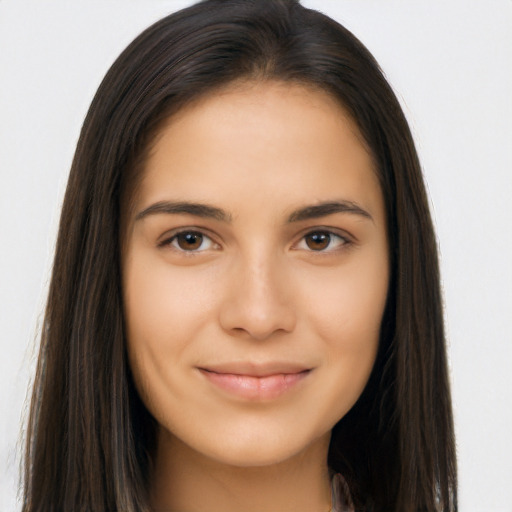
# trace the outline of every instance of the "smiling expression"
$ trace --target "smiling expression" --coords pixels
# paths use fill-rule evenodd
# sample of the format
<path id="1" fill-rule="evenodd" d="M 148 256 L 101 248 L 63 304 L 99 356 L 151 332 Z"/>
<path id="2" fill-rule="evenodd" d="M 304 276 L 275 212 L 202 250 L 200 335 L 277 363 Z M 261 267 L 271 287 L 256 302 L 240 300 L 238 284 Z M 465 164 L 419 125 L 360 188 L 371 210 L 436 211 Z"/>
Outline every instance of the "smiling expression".
<path id="1" fill-rule="evenodd" d="M 387 296 L 389 269 L 384 202 L 372 160 L 357 129 L 341 106 L 326 93 L 297 85 L 267 82 L 232 85 L 183 109 L 163 126 L 151 151 L 127 221 L 123 259 L 123 286 L 129 360 L 139 394 L 159 425 L 160 433 L 213 460 L 241 466 L 273 464 L 301 453 L 313 443 L 326 438 L 334 424 L 347 413 L 359 397 L 369 377 L 377 353 L 380 326 Z"/>

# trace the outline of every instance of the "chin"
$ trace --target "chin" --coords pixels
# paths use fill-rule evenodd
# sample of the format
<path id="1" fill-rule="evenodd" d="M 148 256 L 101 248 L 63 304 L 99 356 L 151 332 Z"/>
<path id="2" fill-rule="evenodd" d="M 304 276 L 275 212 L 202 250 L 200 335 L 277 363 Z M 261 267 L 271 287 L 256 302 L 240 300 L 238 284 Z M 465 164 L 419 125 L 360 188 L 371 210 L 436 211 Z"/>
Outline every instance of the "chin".
<path id="1" fill-rule="evenodd" d="M 295 454 L 294 450 L 286 451 L 277 451 L 270 449 L 258 450 L 253 447 L 236 451 L 231 449 L 229 453 L 224 452 L 221 454 L 214 454 L 214 458 L 218 462 L 229 466 L 233 466 L 242 468 L 261 467 L 266 467 L 280 464 L 292 458 Z"/>
<path id="2" fill-rule="evenodd" d="M 330 438 L 330 431 L 312 439 L 308 436 L 302 436 L 291 433 L 284 433 L 280 435 L 264 435 L 260 432 L 256 435 L 248 435 L 234 439 L 230 437 L 212 447 L 206 447 L 202 450 L 198 447 L 205 455 L 219 463 L 242 468 L 263 467 L 282 464 L 294 458 L 299 457 L 312 450 L 328 446 Z"/>

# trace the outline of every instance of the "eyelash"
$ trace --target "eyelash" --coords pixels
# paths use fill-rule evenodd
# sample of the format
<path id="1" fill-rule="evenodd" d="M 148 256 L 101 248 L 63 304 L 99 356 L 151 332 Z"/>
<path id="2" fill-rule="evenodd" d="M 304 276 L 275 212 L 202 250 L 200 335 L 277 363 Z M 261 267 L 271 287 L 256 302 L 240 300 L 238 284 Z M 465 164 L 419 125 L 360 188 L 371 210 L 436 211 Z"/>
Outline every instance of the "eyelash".
<path id="1" fill-rule="evenodd" d="M 189 235 L 198 236 L 202 237 L 202 241 L 206 240 L 205 239 L 209 240 L 212 245 L 219 245 L 214 242 L 211 237 L 207 235 L 203 232 L 199 230 L 193 229 L 186 229 L 174 233 L 171 237 L 167 238 L 158 244 L 160 248 L 161 247 L 172 247 L 172 249 L 178 252 L 182 253 L 186 255 L 193 255 L 197 253 L 203 252 L 208 249 L 194 250 L 187 250 L 179 247 L 177 244 L 178 237 L 185 235 Z M 173 243 L 176 242 L 176 245 Z"/>
<path id="2" fill-rule="evenodd" d="M 310 252 L 322 254 L 322 255 L 340 251 L 348 248 L 352 242 L 348 237 L 340 234 L 335 233 L 327 229 L 319 229 L 315 230 L 309 231 L 302 236 L 299 242 L 296 246 L 297 247 L 301 244 L 307 245 L 307 238 L 314 236 L 328 236 L 328 244 L 327 248 L 317 250 L 313 249 L 308 246 L 308 248 L 302 247 Z M 338 245 L 334 248 L 328 248 L 331 244 L 332 246 L 333 239 L 338 239 Z"/>
<path id="3" fill-rule="evenodd" d="M 325 228 L 318 228 L 307 231 L 293 247 L 294 250 L 303 250 L 320 255 L 326 255 L 346 250 L 353 244 L 352 240 L 347 236 L 336 233 L 329 229 Z M 193 256 L 206 251 L 214 246 L 220 247 L 212 238 L 199 229 L 182 229 L 158 244 L 158 246 L 163 248 L 168 247 L 177 252 L 187 256 Z M 201 247 L 205 240 L 209 241 L 209 247 L 189 250 L 178 247 L 178 237 L 188 235 L 197 236 L 201 237 Z M 317 250 L 313 249 L 307 245 L 307 237 L 320 236 L 328 236 L 328 243 L 327 247 Z M 338 242 L 334 248 L 329 248 L 336 239 Z"/>

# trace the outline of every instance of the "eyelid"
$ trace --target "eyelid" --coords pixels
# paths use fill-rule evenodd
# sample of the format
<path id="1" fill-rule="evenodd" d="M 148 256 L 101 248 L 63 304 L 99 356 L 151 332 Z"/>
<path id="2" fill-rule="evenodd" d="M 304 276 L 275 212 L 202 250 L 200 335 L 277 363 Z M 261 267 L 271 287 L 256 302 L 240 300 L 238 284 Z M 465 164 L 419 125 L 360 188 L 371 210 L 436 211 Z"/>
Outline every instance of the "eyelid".
<path id="1" fill-rule="evenodd" d="M 346 249 L 355 242 L 355 238 L 343 230 L 336 228 L 321 226 L 315 226 L 315 227 L 304 230 L 297 241 L 292 246 L 292 250 L 302 250 L 320 255 L 324 254 L 328 254 Z M 305 238 L 309 235 L 315 234 L 316 233 L 324 233 L 333 236 L 342 240 L 343 242 L 340 246 L 332 249 L 327 248 L 327 249 L 315 251 L 315 250 L 308 248 L 298 248 L 298 245 L 303 242 L 305 243 Z"/>
<path id="2" fill-rule="evenodd" d="M 178 248 L 172 245 L 172 243 L 180 234 L 191 233 L 195 233 L 199 234 L 204 238 L 209 239 L 214 246 L 214 250 L 220 248 L 220 244 L 216 241 L 214 236 L 207 229 L 194 226 L 186 226 L 185 227 L 181 227 L 165 232 L 159 239 L 157 246 L 161 248 L 170 248 L 180 254 L 191 255 L 204 252 L 209 249 L 186 250 Z"/>
<path id="3" fill-rule="evenodd" d="M 319 255 L 324 254 L 328 254 L 346 249 L 355 243 L 355 237 L 343 230 L 337 228 L 322 226 L 314 226 L 303 230 L 297 241 L 292 244 L 291 250 L 302 250 Z M 216 241 L 217 235 L 211 233 L 209 229 L 195 226 L 183 226 L 166 232 L 159 239 L 157 246 L 163 248 L 171 248 L 180 254 L 191 255 L 204 252 L 210 249 L 198 249 L 189 251 L 175 247 L 171 245 L 178 235 L 185 233 L 197 233 L 210 240 L 216 251 L 220 248 L 221 244 Z M 344 241 L 340 246 L 332 249 L 315 250 L 308 248 L 301 248 L 297 247 L 300 243 L 304 241 L 305 237 L 315 233 L 326 233 Z"/>

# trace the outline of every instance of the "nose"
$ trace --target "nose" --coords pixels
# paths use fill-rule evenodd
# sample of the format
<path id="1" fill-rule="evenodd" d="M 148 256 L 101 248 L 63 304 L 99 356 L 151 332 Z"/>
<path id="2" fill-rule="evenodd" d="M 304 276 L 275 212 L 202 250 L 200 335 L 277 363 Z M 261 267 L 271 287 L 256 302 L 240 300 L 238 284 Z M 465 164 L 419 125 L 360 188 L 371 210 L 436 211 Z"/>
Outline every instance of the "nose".
<path id="1" fill-rule="evenodd" d="M 226 294 L 222 303 L 220 313 L 220 321 L 221 327 L 232 335 L 248 337 L 257 340 L 264 340 L 275 334 L 292 332 L 296 324 L 296 312 L 293 304 L 291 284 L 287 276 L 286 269 L 280 268 L 276 262 L 268 258 L 264 260 L 240 262 L 231 268 Z"/>

